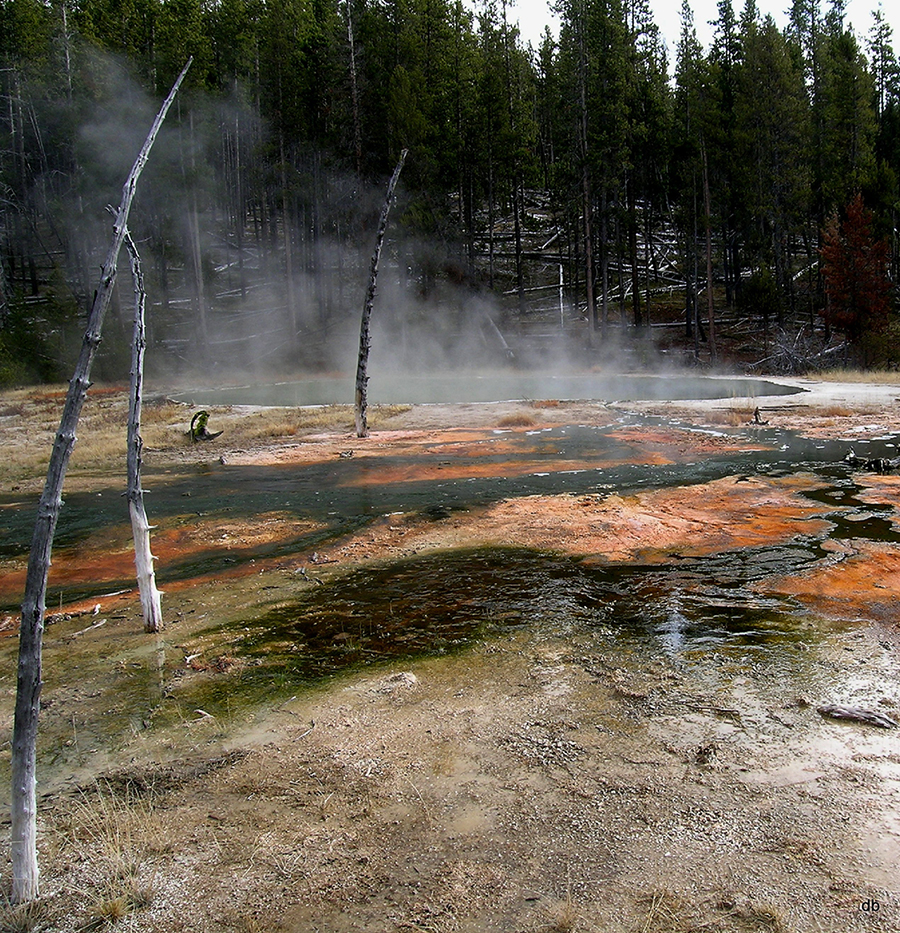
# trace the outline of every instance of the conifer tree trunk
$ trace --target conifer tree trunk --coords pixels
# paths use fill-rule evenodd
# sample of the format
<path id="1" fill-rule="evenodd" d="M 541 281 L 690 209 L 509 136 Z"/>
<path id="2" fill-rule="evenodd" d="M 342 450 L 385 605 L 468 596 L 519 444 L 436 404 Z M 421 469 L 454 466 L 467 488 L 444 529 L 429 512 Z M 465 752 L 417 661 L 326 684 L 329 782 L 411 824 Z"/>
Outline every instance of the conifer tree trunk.
<path id="1" fill-rule="evenodd" d="M 36 841 L 36 747 L 41 687 L 42 643 L 47 582 L 53 538 L 62 504 L 61 495 L 67 466 L 76 438 L 75 432 L 90 383 L 90 372 L 101 337 L 102 324 L 114 290 L 119 252 L 127 233 L 127 222 L 137 183 L 166 114 L 190 65 L 189 60 L 159 112 L 126 180 L 113 226 L 113 238 L 93 301 L 81 350 L 69 388 L 51 456 L 45 485 L 39 504 L 29 559 L 21 621 L 12 755 L 11 822 L 12 902 L 18 904 L 36 899 L 40 893 Z"/>
<path id="2" fill-rule="evenodd" d="M 599 247 L 600 253 L 601 307 L 600 313 L 601 325 L 601 331 L 605 339 L 608 333 L 609 323 L 609 244 L 608 223 L 609 191 L 607 183 L 604 179 L 601 197 Z"/>
<path id="3" fill-rule="evenodd" d="M 190 142 L 190 167 L 193 184 L 191 190 L 188 220 L 190 241 L 190 249 L 194 274 L 194 292 L 196 316 L 196 335 L 200 346 L 206 349 L 209 336 L 202 247 L 200 233 L 200 215 L 196 190 L 197 183 L 193 112 L 189 116 Z"/>
<path id="4" fill-rule="evenodd" d="M 585 286 L 586 296 L 586 314 L 588 322 L 588 346 L 592 345 L 593 332 L 598 329 L 597 311 L 594 278 L 593 233 L 592 227 L 593 197 L 591 182 L 588 124 L 587 81 L 587 64 L 586 45 L 584 37 L 584 23 L 580 22 L 578 33 L 578 54 L 579 126 L 579 154 L 582 164 L 581 195 L 583 199 L 583 222 Z"/>
<path id="5" fill-rule="evenodd" d="M 2 252 L 0 252 L 0 330 L 7 326 L 10 310 L 10 291 L 6 280 L 5 269 Z"/>
<path id="6" fill-rule="evenodd" d="M 637 237 L 637 228 L 638 224 L 636 200 L 634 190 L 633 178 L 628 185 L 628 247 L 630 256 L 632 299 L 633 325 L 637 330 L 643 326 L 638 265 L 639 261 Z M 649 280 L 649 267 L 647 274 Z"/>
<path id="7" fill-rule="evenodd" d="M 584 262 L 586 302 L 586 314 L 588 322 L 588 342 L 591 346 L 592 333 L 598 329 L 597 312 L 594 281 L 593 241 L 592 222 L 592 198 L 588 168 L 585 164 L 582 174 L 583 220 Z"/>
<path id="8" fill-rule="evenodd" d="M 704 143 L 701 139 L 701 148 L 705 221 L 706 257 L 706 265 L 708 312 L 708 338 L 711 360 L 714 364 L 717 359 L 716 334 L 713 286 L 712 260 L 711 217 L 711 204 L 706 151 Z"/>
<path id="9" fill-rule="evenodd" d="M 144 325 L 146 296 L 139 254 L 129 233 L 124 241 L 130 258 L 135 298 L 129 416 L 127 438 L 127 497 L 134 541 L 135 563 L 145 631 L 149 633 L 158 632 L 162 626 L 161 595 L 156 585 L 150 542 L 150 527 L 146 514 L 141 486 L 142 440 L 140 433 L 144 352 L 146 346 Z"/>
<path id="10" fill-rule="evenodd" d="M 351 86 L 351 98 L 353 129 L 355 166 L 357 177 L 361 176 L 362 168 L 362 138 L 359 109 L 358 81 L 357 74 L 355 41 L 352 16 L 351 0 L 346 0 L 345 6 L 347 21 Z"/>
<path id="11" fill-rule="evenodd" d="M 294 346 L 299 328 L 297 313 L 294 279 L 294 265 L 292 229 L 292 221 L 290 209 L 290 198 L 288 190 L 286 157 L 284 145 L 284 135 L 281 131 L 279 136 L 282 228 L 284 246 L 287 311 L 287 322 L 290 328 L 290 345 Z"/>
<path id="12" fill-rule="evenodd" d="M 370 273 L 361 321 L 359 351 L 355 390 L 355 424 L 357 436 L 362 438 L 368 436 L 367 419 L 367 374 L 368 356 L 370 345 L 369 324 L 375 293 L 380 255 L 395 187 L 406 158 L 408 150 L 404 148 L 388 185 L 387 194 L 380 216 Z"/>

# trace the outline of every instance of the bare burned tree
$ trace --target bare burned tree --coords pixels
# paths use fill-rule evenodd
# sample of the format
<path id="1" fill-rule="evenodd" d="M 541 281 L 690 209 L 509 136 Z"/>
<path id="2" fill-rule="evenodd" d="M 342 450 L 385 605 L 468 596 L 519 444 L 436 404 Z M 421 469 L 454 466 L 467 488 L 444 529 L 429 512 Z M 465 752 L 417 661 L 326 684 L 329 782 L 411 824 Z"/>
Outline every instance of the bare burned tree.
<path id="1" fill-rule="evenodd" d="M 36 747 L 42 675 L 42 643 L 47 583 L 53 539 L 62 503 L 61 494 L 67 466 L 75 443 L 77 426 L 90 383 L 90 372 L 101 337 L 102 323 L 109 306 L 115 282 L 119 254 L 127 233 L 127 221 L 139 179 L 163 121 L 191 64 L 190 59 L 163 104 L 124 184 L 121 202 L 115 214 L 112 243 L 93 299 L 83 343 L 66 398 L 51 456 L 44 488 L 39 504 L 28 564 L 20 630 L 16 699 L 12 747 L 11 848 L 13 881 L 12 900 L 16 905 L 35 899 L 40 891 L 36 844 Z"/>
<path id="2" fill-rule="evenodd" d="M 389 183 L 386 197 L 380 216 L 375 245 L 360 327 L 360 340 L 355 390 L 355 424 L 357 436 L 361 438 L 368 436 L 367 417 L 367 368 L 370 345 L 369 324 L 375 296 L 379 260 L 395 187 L 409 150 L 404 148 Z"/>
<path id="3" fill-rule="evenodd" d="M 158 632 L 162 624 L 161 595 L 156 585 L 150 542 L 150 528 L 144 504 L 141 474 L 143 441 L 140 433 L 142 401 L 143 365 L 146 344 L 145 335 L 145 314 L 146 294 L 140 258 L 132 237 L 127 233 L 125 243 L 129 255 L 133 281 L 135 302 L 128 429 L 127 436 L 127 498 L 133 533 L 136 572 L 145 629 L 148 633 Z"/>

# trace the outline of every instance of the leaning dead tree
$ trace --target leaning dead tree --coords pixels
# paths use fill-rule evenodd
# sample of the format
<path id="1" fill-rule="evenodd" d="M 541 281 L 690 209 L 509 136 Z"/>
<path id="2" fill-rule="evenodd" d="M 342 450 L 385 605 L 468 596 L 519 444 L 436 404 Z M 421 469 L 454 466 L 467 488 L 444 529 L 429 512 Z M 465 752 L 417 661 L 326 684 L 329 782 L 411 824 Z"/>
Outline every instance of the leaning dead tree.
<path id="1" fill-rule="evenodd" d="M 404 148 L 389 183 L 386 197 L 380 216 L 370 273 L 361 321 L 359 350 L 355 389 L 355 424 L 357 436 L 361 438 L 368 436 L 367 417 L 367 368 L 370 345 L 369 324 L 375 296 L 379 260 L 395 187 L 406 158 L 408 150 Z"/>
<path id="2" fill-rule="evenodd" d="M 142 400 L 143 366 L 145 347 L 145 313 L 146 295 L 140 257 L 131 235 L 127 233 L 125 241 L 131 265 L 135 301 L 127 443 L 127 498 L 133 534 L 136 572 L 145 631 L 149 633 L 159 631 L 162 624 L 161 595 L 156 585 L 150 542 L 150 528 L 144 505 L 141 475 L 143 441 L 140 433 Z"/>
<path id="3" fill-rule="evenodd" d="M 47 584 L 53 539 L 62 503 L 61 494 L 67 466 L 75 443 L 77 426 L 90 383 L 90 372 L 101 337 L 102 323 L 109 306 L 115 282 L 119 254 L 127 233 L 127 221 L 139 179 L 164 119 L 191 64 L 190 59 L 163 104 L 124 184 L 121 202 L 115 214 L 112 242 L 90 310 L 87 327 L 73 377 L 70 382 L 38 509 L 29 557 L 20 631 L 16 699 L 12 748 L 11 827 L 12 901 L 17 904 L 35 899 L 40 891 L 36 844 L 36 748 L 42 675 L 42 642 Z"/>

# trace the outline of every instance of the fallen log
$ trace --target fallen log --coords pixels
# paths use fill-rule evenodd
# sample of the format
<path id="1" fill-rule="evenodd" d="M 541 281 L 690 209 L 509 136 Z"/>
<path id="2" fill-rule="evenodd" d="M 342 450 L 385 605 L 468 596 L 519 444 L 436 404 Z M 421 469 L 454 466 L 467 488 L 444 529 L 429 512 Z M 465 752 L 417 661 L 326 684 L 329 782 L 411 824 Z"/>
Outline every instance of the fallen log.
<path id="1" fill-rule="evenodd" d="M 882 728 L 894 728 L 900 724 L 891 717 L 879 712 L 855 707 L 848 707 L 837 705 L 825 705 L 817 708 L 818 713 L 827 718 L 852 721 L 868 724 Z"/>

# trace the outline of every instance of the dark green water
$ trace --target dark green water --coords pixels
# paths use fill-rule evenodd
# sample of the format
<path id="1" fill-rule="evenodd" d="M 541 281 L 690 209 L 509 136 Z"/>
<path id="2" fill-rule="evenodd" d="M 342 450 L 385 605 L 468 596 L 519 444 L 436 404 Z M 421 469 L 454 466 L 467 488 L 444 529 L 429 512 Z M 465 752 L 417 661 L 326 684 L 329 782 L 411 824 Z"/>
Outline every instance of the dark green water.
<path id="1" fill-rule="evenodd" d="M 773 571 L 798 572 L 824 556 L 816 542 L 808 541 L 770 551 L 758 548 L 678 563 L 677 568 L 632 566 L 598 567 L 576 558 L 518 548 L 485 548 L 424 555 L 348 572 L 321 585 L 302 581 L 296 598 L 234 624 L 211 626 L 202 638 L 224 646 L 245 665 L 235 677 L 242 695 L 255 703 L 341 673 L 422 656 L 454 652 L 514 628 L 557 637 L 579 633 L 603 633 L 679 661 L 714 650 L 750 663 L 786 658 L 799 643 L 819 637 L 790 602 L 756 597 L 746 587 Z M 208 712 L 219 710 L 225 699 L 216 683 L 210 680 L 194 698 Z"/>

